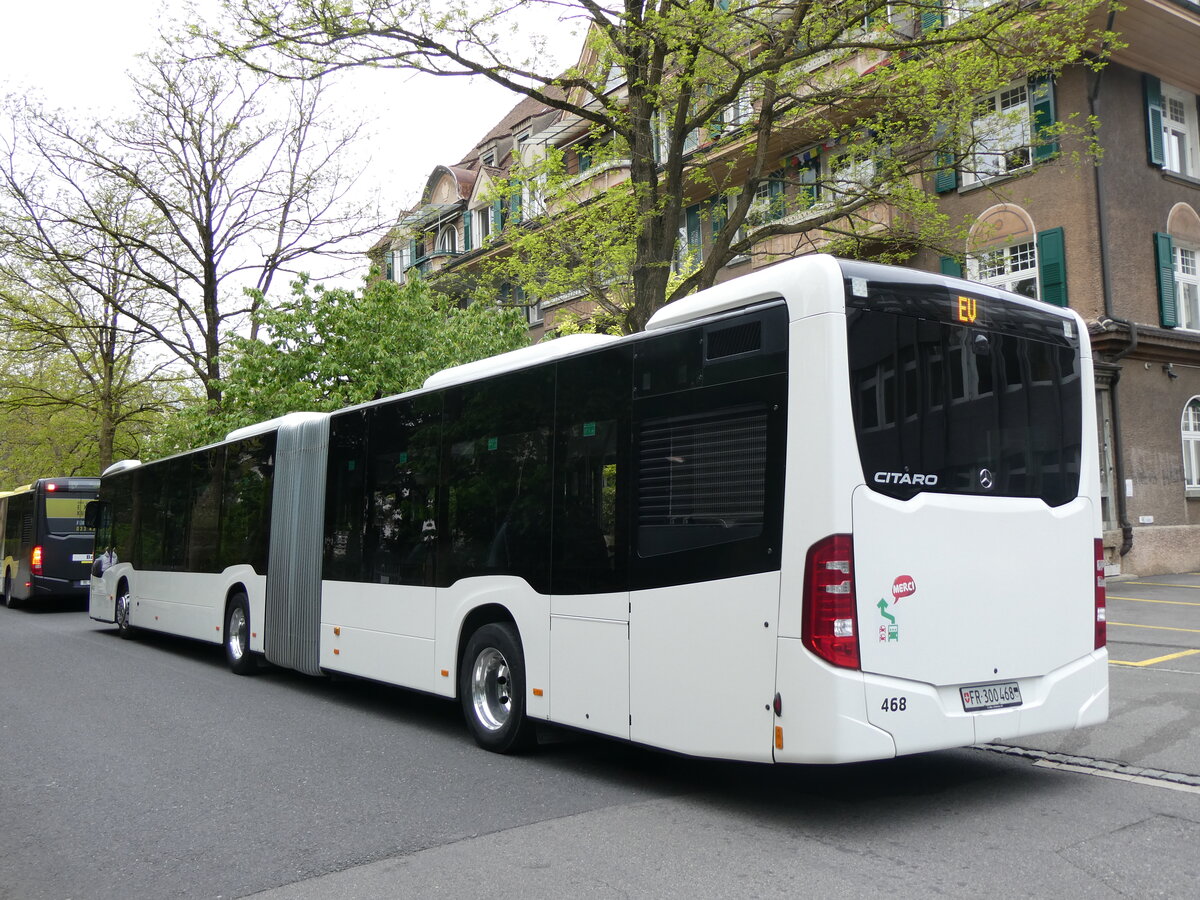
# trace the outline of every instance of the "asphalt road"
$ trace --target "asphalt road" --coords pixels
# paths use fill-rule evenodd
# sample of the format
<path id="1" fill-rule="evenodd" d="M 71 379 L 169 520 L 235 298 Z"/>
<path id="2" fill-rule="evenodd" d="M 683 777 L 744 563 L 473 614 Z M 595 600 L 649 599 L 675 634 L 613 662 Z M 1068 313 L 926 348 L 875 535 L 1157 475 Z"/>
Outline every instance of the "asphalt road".
<path id="1" fill-rule="evenodd" d="M 354 681 L 320 680 L 274 669 L 238 679 L 226 671 L 219 647 L 149 636 L 129 643 L 78 611 L 0 611 L 0 898 L 328 897 L 1196 897 L 1200 883 L 1199 653 L 1146 665 L 1113 666 L 1114 719 L 1082 735 L 1051 736 L 1013 751 L 966 749 L 845 767 L 782 768 L 690 761 L 594 738 L 566 737 L 544 744 L 531 756 L 500 757 L 476 749 L 453 703 Z M 1200 636 L 1199 607 L 1109 602 L 1113 659 L 1138 664 L 1190 648 Z M 1146 599 L 1200 600 L 1200 590 L 1175 586 Z M 1110 585 L 1110 596 L 1134 595 L 1135 586 Z M 1197 628 L 1197 634 L 1134 627 Z"/>

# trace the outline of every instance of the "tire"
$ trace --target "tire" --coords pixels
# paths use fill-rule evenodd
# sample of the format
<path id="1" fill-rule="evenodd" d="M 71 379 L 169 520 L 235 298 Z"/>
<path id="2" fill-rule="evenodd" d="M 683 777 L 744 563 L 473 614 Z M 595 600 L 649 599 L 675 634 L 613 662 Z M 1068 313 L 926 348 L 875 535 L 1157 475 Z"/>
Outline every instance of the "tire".
<path id="1" fill-rule="evenodd" d="M 129 620 L 131 600 L 131 594 L 127 585 L 122 585 L 115 600 L 114 611 L 114 619 L 119 636 L 124 639 L 130 639 L 134 636 L 135 630 Z"/>
<path id="2" fill-rule="evenodd" d="M 231 672 L 237 675 L 251 675 L 257 670 L 257 659 L 249 650 L 250 624 L 247 596 L 243 593 L 237 593 L 231 598 L 226 611 L 224 637 L 225 656 Z"/>
<path id="3" fill-rule="evenodd" d="M 489 623 L 476 630 L 467 643 L 459 673 L 459 695 L 466 721 L 478 745 L 487 750 L 499 753 L 512 753 L 532 747 L 536 739 L 536 725 L 525 717 L 526 684 L 523 652 L 519 636 L 514 626 L 508 623 Z"/>
<path id="4" fill-rule="evenodd" d="M 17 608 L 19 602 L 12 596 L 11 585 L 11 572 L 5 572 L 3 591 L 3 601 L 6 608 L 13 609 Z"/>

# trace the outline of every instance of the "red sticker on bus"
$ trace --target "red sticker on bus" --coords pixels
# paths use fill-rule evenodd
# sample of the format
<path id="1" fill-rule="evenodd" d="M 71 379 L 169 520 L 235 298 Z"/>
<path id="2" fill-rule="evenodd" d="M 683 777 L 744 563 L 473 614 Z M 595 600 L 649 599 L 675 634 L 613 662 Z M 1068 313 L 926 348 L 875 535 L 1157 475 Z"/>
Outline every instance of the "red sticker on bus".
<path id="1" fill-rule="evenodd" d="M 897 603 L 904 597 L 913 595 L 916 590 L 915 580 L 910 575 L 900 575 L 894 581 L 892 587 L 892 593 L 894 598 Z"/>

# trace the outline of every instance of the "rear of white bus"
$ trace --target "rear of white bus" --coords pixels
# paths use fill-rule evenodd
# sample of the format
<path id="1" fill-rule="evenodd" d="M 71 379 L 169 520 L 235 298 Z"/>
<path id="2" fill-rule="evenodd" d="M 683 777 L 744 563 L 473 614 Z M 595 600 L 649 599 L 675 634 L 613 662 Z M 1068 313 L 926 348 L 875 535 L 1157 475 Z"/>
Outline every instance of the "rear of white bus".
<path id="1" fill-rule="evenodd" d="M 792 405 L 785 542 L 790 547 L 784 573 L 777 679 L 775 761 L 850 761 L 1004 740 L 1103 722 L 1108 716 L 1108 682 L 1092 360 L 1083 322 L 1072 312 L 965 282 L 864 264 L 839 262 L 845 309 L 805 309 L 792 321 Z M 821 347 L 834 362 L 826 385 L 806 385 L 804 358 Z M 829 434 L 806 433 L 805 423 L 825 423 Z"/>

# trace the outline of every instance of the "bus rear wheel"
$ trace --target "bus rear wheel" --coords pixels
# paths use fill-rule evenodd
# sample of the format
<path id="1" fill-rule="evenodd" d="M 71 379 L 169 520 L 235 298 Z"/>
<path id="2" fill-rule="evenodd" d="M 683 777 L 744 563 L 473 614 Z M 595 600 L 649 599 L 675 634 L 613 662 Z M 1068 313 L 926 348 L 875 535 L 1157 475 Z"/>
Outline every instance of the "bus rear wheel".
<path id="1" fill-rule="evenodd" d="M 509 753 L 532 747 L 536 737 L 535 724 L 525 717 L 525 700 L 526 684 L 523 652 L 519 636 L 514 626 L 508 623 L 490 623 L 479 628 L 469 639 L 460 668 L 459 694 L 467 723 L 478 745 L 493 752 Z"/>
<path id="2" fill-rule="evenodd" d="M 224 639 L 224 647 L 227 662 L 231 671 L 238 675 L 251 675 L 257 670 L 257 661 L 249 649 L 250 623 L 248 608 L 248 599 L 244 593 L 238 593 L 231 598 L 226 613 Z"/>
<path id="3" fill-rule="evenodd" d="M 11 572 L 6 572 L 4 580 L 3 591 L 3 601 L 6 608 L 15 609 L 18 605 L 17 600 L 12 596 Z"/>

